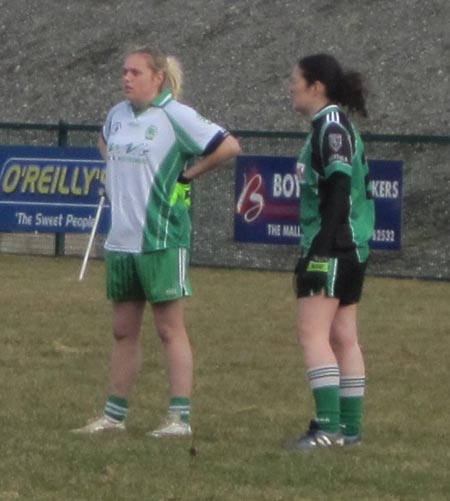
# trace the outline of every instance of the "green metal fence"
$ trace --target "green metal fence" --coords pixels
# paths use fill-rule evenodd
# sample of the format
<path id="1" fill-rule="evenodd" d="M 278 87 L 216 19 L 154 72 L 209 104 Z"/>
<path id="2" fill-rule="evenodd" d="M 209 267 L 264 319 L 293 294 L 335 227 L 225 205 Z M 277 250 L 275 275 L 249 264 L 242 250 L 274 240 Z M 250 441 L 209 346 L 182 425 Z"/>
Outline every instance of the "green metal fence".
<path id="1" fill-rule="evenodd" d="M 376 275 L 441 279 L 450 280 L 450 215 L 449 211 L 450 191 L 450 171 L 447 166 L 450 155 L 450 136 L 404 134 L 400 135 L 364 133 L 363 137 L 366 143 L 369 158 L 404 160 L 403 238 L 401 251 L 373 252 L 368 272 Z M 242 244 L 234 242 L 233 235 L 234 195 L 234 170 L 231 162 L 228 168 L 219 169 L 197 180 L 193 187 L 193 238 L 192 261 L 196 265 L 235 267 L 281 270 L 291 270 L 297 258 L 296 246 L 280 245 Z M 0 144 L 7 145 L 65 146 L 95 146 L 101 126 L 95 125 L 71 124 L 61 120 L 58 124 L 24 123 L 0 123 Z M 84 251 L 88 236 L 75 234 L 12 234 L 2 233 L 0 237 L 0 252 L 58 255 L 81 255 Z M 307 133 L 292 131 L 265 131 L 233 130 L 233 134 L 239 138 L 245 154 L 295 156 L 303 143 Z M 104 237 L 100 235 L 96 239 L 93 250 L 94 256 L 102 257 Z"/>

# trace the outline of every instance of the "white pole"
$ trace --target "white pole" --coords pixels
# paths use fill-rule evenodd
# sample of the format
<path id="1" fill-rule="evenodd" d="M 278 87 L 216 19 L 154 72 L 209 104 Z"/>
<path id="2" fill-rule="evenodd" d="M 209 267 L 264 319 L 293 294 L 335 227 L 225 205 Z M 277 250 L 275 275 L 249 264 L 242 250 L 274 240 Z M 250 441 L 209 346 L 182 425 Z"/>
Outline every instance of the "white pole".
<path id="1" fill-rule="evenodd" d="M 87 247 L 85 253 L 80 273 L 79 277 L 79 281 L 83 280 L 84 275 L 92 246 L 101 214 L 105 199 L 105 195 L 102 195 L 99 202 L 93 226 L 90 235 Z"/>

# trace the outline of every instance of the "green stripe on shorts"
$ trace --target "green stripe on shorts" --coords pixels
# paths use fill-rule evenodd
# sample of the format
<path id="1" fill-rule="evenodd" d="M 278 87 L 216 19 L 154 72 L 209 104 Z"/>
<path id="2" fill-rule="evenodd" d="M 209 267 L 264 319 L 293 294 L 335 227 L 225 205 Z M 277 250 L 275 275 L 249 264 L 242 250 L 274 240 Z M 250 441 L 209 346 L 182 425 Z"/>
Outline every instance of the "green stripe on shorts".
<path id="1" fill-rule="evenodd" d="M 327 295 L 330 297 L 335 297 L 335 289 L 337 274 L 338 263 L 338 259 L 334 258 L 330 258 L 332 259 L 329 259 L 329 268 L 327 276 Z"/>

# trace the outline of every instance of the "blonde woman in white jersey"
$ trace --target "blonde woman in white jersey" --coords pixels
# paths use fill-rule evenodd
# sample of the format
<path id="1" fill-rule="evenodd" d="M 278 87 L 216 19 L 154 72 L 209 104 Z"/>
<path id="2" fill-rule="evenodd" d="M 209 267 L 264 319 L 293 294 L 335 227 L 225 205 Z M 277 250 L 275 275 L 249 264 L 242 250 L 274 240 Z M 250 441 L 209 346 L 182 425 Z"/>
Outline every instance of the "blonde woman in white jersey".
<path id="1" fill-rule="evenodd" d="M 107 297 L 112 300 L 114 342 L 111 363 L 110 387 L 103 415 L 74 432 L 91 434 L 106 431 L 124 431 L 129 397 L 141 365 L 140 331 L 146 302 L 150 302 L 156 330 L 163 344 L 168 370 L 170 397 L 168 414 L 161 426 L 148 434 L 154 437 L 191 435 L 190 408 L 193 369 L 191 348 L 184 321 L 184 298 L 192 293 L 186 271 L 190 246 L 189 183 L 218 164 L 240 154 L 238 141 L 221 127 L 206 120 L 191 108 L 176 101 L 181 89 L 182 75 L 178 61 L 148 47 L 130 52 L 125 58 L 123 70 L 123 87 L 126 100 L 113 107 L 108 114 L 99 142 L 99 148 L 107 164 L 106 189 L 112 211 L 112 224 L 106 241 Z M 199 160 L 185 171 L 186 163 L 198 155 Z"/>

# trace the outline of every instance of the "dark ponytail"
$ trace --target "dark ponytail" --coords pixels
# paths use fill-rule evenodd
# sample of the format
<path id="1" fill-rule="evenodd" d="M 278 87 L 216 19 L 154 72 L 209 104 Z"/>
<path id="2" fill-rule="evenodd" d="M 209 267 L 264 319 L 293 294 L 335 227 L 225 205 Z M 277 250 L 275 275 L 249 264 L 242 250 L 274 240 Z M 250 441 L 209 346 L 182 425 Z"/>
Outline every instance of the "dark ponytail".
<path id="1" fill-rule="evenodd" d="M 298 65 L 302 72 L 304 77 L 310 85 L 317 81 L 322 82 L 325 86 L 328 98 L 333 102 L 347 107 L 352 112 L 359 112 L 362 116 L 367 117 L 366 100 L 367 92 L 364 86 L 361 74 L 352 70 L 348 71 L 344 71 L 339 63 L 333 56 L 326 54 L 318 54 L 316 55 L 306 56 L 298 61 Z"/>
<path id="2" fill-rule="evenodd" d="M 342 92 L 341 103 L 351 111 L 359 112 L 362 116 L 367 117 L 368 113 L 366 108 L 366 104 L 365 100 L 367 95 L 367 92 L 364 86 L 362 77 L 359 72 L 352 71 L 348 71 L 343 74 Z"/>

